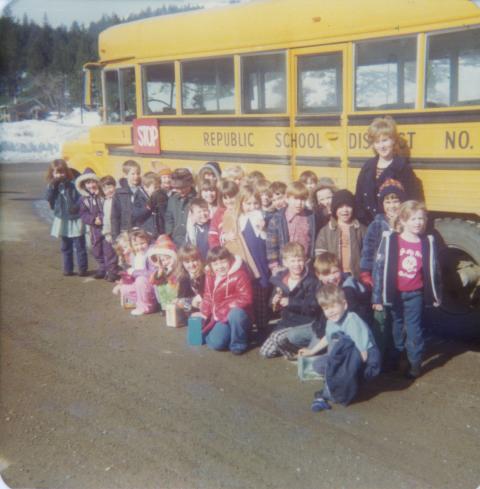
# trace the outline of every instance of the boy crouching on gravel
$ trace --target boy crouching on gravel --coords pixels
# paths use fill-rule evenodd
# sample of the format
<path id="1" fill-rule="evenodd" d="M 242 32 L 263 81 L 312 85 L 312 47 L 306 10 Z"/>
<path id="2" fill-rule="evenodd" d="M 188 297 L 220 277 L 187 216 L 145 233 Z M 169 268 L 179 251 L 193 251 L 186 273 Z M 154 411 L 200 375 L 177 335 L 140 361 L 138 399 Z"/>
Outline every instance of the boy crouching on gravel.
<path id="1" fill-rule="evenodd" d="M 380 355 L 368 326 L 355 312 L 349 312 L 344 291 L 337 286 L 330 284 L 322 287 L 317 294 L 317 301 L 323 310 L 327 320 L 325 336 L 318 341 L 311 349 L 307 348 L 299 349 L 298 356 L 313 356 L 328 347 L 327 353 L 319 357 L 313 364 L 314 369 L 325 378 L 323 390 L 316 392 L 311 410 L 316 411 L 331 409 L 328 401 L 344 404 L 351 402 L 357 393 L 360 374 L 366 379 L 374 377 L 380 373 Z"/>

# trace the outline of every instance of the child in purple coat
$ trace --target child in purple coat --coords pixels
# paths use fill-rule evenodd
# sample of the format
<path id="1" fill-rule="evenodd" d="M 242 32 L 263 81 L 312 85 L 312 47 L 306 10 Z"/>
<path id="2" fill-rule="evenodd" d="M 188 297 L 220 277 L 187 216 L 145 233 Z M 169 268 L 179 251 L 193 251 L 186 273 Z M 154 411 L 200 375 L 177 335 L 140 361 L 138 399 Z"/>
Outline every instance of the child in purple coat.
<path id="1" fill-rule="evenodd" d="M 116 274 L 117 260 L 116 254 L 111 244 L 105 237 L 102 231 L 104 219 L 103 213 L 104 203 L 104 198 L 100 187 L 99 178 L 92 170 L 87 168 L 84 173 L 77 178 L 75 184 L 77 190 L 81 196 L 80 201 L 80 216 L 84 224 L 90 226 L 90 232 L 92 251 L 94 257 L 98 264 L 98 269 L 94 277 L 97 279 L 110 278 Z"/>

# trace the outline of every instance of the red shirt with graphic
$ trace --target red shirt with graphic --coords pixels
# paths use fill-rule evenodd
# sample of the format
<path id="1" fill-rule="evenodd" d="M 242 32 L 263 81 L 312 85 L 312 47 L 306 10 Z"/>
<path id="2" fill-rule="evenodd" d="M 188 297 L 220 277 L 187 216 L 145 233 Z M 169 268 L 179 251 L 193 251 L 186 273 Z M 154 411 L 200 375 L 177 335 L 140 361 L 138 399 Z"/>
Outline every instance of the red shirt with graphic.
<path id="1" fill-rule="evenodd" d="M 423 288 L 423 268 L 422 245 L 421 241 L 415 242 L 410 242 L 405 240 L 399 235 L 398 242 L 399 255 L 398 258 L 397 285 L 397 289 L 401 292 L 413 291 Z"/>

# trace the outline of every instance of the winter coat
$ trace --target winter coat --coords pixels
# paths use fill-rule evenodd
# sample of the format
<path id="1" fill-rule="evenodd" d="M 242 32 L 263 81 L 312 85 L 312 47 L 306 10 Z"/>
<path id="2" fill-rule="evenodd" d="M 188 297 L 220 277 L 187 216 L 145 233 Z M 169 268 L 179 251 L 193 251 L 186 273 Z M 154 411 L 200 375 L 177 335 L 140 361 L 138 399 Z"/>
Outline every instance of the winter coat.
<path id="1" fill-rule="evenodd" d="M 187 196 L 183 197 L 176 193 L 169 197 L 167 207 L 165 214 L 165 232 L 170 235 L 176 246 L 178 248 L 184 245 L 187 231 L 187 221 L 190 203 L 197 194 L 193 188 Z"/>
<path id="2" fill-rule="evenodd" d="M 48 184 L 46 192 L 46 199 L 54 213 L 54 216 L 61 219 L 73 220 L 80 218 L 79 205 L 80 195 L 76 189 L 73 181 L 65 180 L 58 180 Z"/>
<path id="3" fill-rule="evenodd" d="M 330 222 L 319 231 L 315 244 L 315 254 L 318 255 L 326 251 L 330 252 L 341 258 L 340 230 L 337 222 L 334 218 L 330 218 Z M 350 268 L 354 277 L 358 279 L 360 274 L 360 256 L 364 238 L 366 233 L 366 227 L 355 219 L 350 227 Z"/>
<path id="4" fill-rule="evenodd" d="M 150 233 L 154 237 L 156 237 L 155 221 L 151 211 L 147 206 L 149 198 L 143 187 L 139 187 L 134 194 L 128 185 L 116 189 L 112 202 L 111 221 L 112 236 L 114 239 L 123 231 L 129 231 L 135 227 L 139 227 Z"/>
<path id="5" fill-rule="evenodd" d="M 400 156 L 395 156 L 391 164 L 385 169 L 377 180 L 376 175 L 376 170 L 379 157 L 377 156 L 367 161 L 361 169 L 357 179 L 355 198 L 355 208 L 356 216 L 363 224 L 367 225 L 372 222 L 375 216 L 383 211 L 379 204 L 379 187 L 388 179 L 394 179 L 400 182 L 405 190 L 406 200 L 417 198 L 416 179 L 415 175 L 410 165 L 406 159 Z"/>
<path id="6" fill-rule="evenodd" d="M 399 251 L 398 246 L 398 240 L 399 234 L 396 232 L 388 231 L 383 233 L 381 244 L 377 253 L 373 269 L 373 281 L 374 285 L 372 295 L 372 303 L 392 306 L 397 292 L 398 258 Z M 440 270 L 438 260 L 438 254 L 436 242 L 433 235 L 426 235 L 421 237 L 422 253 L 424 303 L 428 306 L 441 302 L 441 293 Z"/>
<path id="7" fill-rule="evenodd" d="M 202 330 L 203 334 L 209 332 L 217 322 L 227 323 L 229 312 L 234 308 L 239 308 L 243 310 L 251 317 L 253 317 L 252 311 L 253 295 L 250 277 L 240 257 L 235 257 L 226 276 L 221 278 L 217 281 L 215 276 L 211 270 L 207 270 L 205 281 L 205 289 L 201 305 L 200 311 L 207 319 Z"/>
<path id="8" fill-rule="evenodd" d="M 368 226 L 366 234 L 364 238 L 360 261 L 360 270 L 371 272 L 373 269 L 374 260 L 382 238 L 383 233 L 391 230 L 389 222 L 384 214 L 377 214 L 372 222 Z"/>
<path id="9" fill-rule="evenodd" d="M 103 236 L 102 232 L 103 222 L 103 209 L 104 199 L 98 195 L 92 195 L 87 192 L 82 192 L 82 196 L 80 200 L 80 216 L 83 222 L 90 227 L 90 231 L 92 246 L 101 240 Z M 95 221 L 98 217 L 101 220 L 100 224 L 96 224 Z"/>
<path id="10" fill-rule="evenodd" d="M 146 206 L 151 209 L 153 219 L 154 233 L 151 233 L 156 237 L 165 233 L 165 215 L 168 202 L 168 195 L 164 190 L 160 189 L 153 192 Z"/>
<path id="11" fill-rule="evenodd" d="M 223 231 L 223 217 L 226 210 L 224 207 L 218 207 L 211 219 L 208 238 L 208 242 L 209 248 L 213 248 L 222 244 L 221 240 Z"/>
<path id="12" fill-rule="evenodd" d="M 205 273 L 194 279 L 187 275 L 183 275 L 179 278 L 178 283 L 178 293 L 177 295 L 179 299 L 184 298 L 193 298 L 198 295 L 203 297 L 205 289 Z"/>
<path id="13" fill-rule="evenodd" d="M 274 213 L 269 222 L 267 228 L 267 237 L 266 241 L 267 251 L 267 259 L 270 264 L 276 263 L 280 265 L 281 263 L 281 251 L 284 245 L 290 242 L 287 219 L 286 218 L 286 208 L 283 208 Z M 308 209 L 304 211 L 308 219 L 308 224 L 310 243 L 310 249 L 305 251 L 307 259 L 313 257 L 314 253 L 314 247 L 316 232 L 316 221 L 314 213 Z"/>
<path id="14" fill-rule="evenodd" d="M 299 283 L 290 291 L 287 282 L 289 273 L 288 270 L 283 270 L 271 277 L 270 281 L 273 285 L 272 299 L 276 292 L 276 288 L 281 289 L 284 297 L 288 297 L 288 306 L 281 308 L 281 319 L 274 329 L 280 329 L 293 326 L 304 325 L 315 320 L 322 311 L 316 299 L 316 292 L 319 284 L 318 280 L 313 273 L 306 268 L 303 276 Z"/>

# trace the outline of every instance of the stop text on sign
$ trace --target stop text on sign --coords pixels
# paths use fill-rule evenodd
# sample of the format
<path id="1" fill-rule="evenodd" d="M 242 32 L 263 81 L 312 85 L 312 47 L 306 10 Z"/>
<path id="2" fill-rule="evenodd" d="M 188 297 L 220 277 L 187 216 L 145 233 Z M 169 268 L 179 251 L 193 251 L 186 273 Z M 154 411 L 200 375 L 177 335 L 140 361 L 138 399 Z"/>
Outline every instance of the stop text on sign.
<path id="1" fill-rule="evenodd" d="M 133 140 L 135 153 L 142 154 L 160 154 L 160 142 L 159 135 L 158 120 L 154 119 L 140 119 L 133 120 Z"/>

